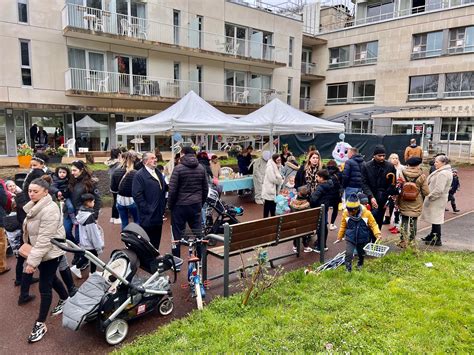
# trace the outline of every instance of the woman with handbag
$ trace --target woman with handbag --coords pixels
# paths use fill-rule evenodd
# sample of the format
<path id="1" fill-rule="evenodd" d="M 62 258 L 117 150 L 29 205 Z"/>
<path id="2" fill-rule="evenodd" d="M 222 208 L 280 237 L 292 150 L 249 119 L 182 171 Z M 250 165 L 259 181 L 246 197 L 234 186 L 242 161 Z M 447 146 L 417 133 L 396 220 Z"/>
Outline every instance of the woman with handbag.
<path id="1" fill-rule="evenodd" d="M 20 249 L 20 253 L 25 257 L 27 265 L 25 269 L 25 273 L 32 274 L 38 269 L 39 271 L 39 288 L 41 299 L 39 314 L 32 331 L 28 339 L 29 343 L 40 341 L 47 331 L 45 323 L 52 301 L 52 288 L 58 293 L 60 299 L 57 305 L 51 312 L 52 315 L 57 315 L 62 313 L 63 305 L 68 297 L 68 293 L 63 285 L 56 276 L 56 272 L 64 252 L 51 243 L 52 238 L 65 238 L 65 232 L 62 219 L 62 215 L 58 205 L 54 202 L 49 194 L 49 183 L 42 179 L 34 179 L 29 186 L 28 193 L 30 200 L 24 207 L 26 214 L 26 218 L 23 225 L 23 239 L 24 243 Z"/>

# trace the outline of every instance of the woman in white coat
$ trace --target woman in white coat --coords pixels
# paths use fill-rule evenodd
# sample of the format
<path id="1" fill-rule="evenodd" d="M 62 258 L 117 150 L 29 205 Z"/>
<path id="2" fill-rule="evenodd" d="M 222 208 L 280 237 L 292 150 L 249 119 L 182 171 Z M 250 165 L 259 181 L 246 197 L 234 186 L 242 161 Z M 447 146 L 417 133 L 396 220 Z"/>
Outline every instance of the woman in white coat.
<path id="1" fill-rule="evenodd" d="M 453 177 L 451 167 L 449 164 L 449 159 L 446 155 L 441 155 L 436 157 L 434 163 L 436 170 L 429 175 L 427 180 L 429 187 L 430 193 L 424 201 L 422 213 L 420 219 L 432 224 L 432 229 L 430 234 L 426 237 L 421 239 L 426 242 L 424 243 L 438 246 L 442 246 L 441 237 L 441 226 L 444 222 L 445 206 L 448 200 L 448 195 L 451 185 Z"/>
<path id="2" fill-rule="evenodd" d="M 276 209 L 275 197 L 279 194 L 280 189 L 283 182 L 283 178 L 280 171 L 281 165 L 281 158 L 279 154 L 273 154 L 271 158 L 268 162 L 266 168 L 264 180 L 262 190 L 262 197 L 264 200 L 264 210 L 263 217 L 265 218 L 270 215 L 275 217 Z"/>

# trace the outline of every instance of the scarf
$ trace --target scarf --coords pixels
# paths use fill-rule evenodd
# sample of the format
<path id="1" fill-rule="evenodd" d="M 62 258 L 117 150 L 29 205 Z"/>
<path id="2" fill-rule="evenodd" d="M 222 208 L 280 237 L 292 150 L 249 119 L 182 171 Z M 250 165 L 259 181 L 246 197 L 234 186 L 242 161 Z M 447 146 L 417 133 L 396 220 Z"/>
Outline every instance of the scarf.
<path id="1" fill-rule="evenodd" d="M 316 166 L 308 165 L 305 169 L 305 179 L 309 190 L 308 193 L 311 194 L 316 188 L 317 182 L 316 178 L 316 174 L 318 170 L 318 166 Z"/>

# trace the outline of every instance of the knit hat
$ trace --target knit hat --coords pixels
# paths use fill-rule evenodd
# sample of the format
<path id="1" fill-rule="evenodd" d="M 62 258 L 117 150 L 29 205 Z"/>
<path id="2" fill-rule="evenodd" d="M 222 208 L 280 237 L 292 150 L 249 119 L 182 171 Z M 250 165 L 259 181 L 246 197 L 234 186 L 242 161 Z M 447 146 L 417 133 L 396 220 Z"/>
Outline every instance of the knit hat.
<path id="1" fill-rule="evenodd" d="M 182 148 L 181 153 L 182 154 L 186 155 L 187 154 L 191 154 L 195 155 L 196 154 L 195 150 L 191 147 L 190 146 L 186 146 Z"/>
<path id="2" fill-rule="evenodd" d="M 407 165 L 410 166 L 417 166 L 421 164 L 422 163 L 422 159 L 418 157 L 410 157 L 406 162 Z"/>
<path id="3" fill-rule="evenodd" d="M 458 173 L 458 170 L 454 168 L 452 169 L 452 173 Z M 8 183 L 8 182 L 7 181 L 7 183 Z"/>
<path id="4" fill-rule="evenodd" d="M 355 209 L 359 207 L 360 205 L 360 203 L 357 195 L 355 194 L 351 194 L 347 199 L 346 203 L 346 207 L 349 209 Z"/>
<path id="5" fill-rule="evenodd" d="M 382 154 L 386 154 L 386 151 L 384 146 L 382 145 L 376 145 L 376 146 L 373 153 L 374 157 L 376 155 Z"/>

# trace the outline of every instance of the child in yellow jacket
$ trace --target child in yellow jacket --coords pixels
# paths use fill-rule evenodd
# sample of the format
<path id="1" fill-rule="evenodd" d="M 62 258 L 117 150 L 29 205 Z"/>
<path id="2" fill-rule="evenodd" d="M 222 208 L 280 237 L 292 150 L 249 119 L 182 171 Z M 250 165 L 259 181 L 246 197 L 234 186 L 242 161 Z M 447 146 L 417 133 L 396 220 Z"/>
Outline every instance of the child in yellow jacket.
<path id="1" fill-rule="evenodd" d="M 338 233 L 338 241 L 340 241 L 344 238 L 346 242 L 345 263 L 347 271 L 352 272 L 352 262 L 354 250 L 356 249 L 358 254 L 358 262 L 357 266 L 359 270 L 362 268 L 364 260 L 364 247 L 369 241 L 372 233 L 378 240 L 381 236 L 381 232 L 371 212 L 361 205 L 358 198 L 354 193 L 348 197 L 346 204 L 346 208 L 343 213 L 340 229 Z"/>

